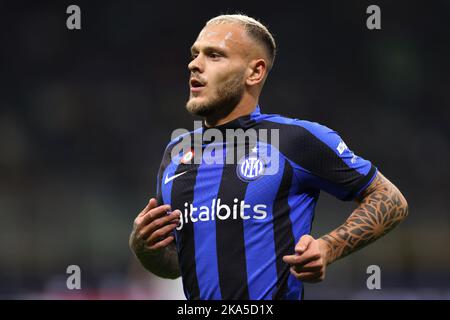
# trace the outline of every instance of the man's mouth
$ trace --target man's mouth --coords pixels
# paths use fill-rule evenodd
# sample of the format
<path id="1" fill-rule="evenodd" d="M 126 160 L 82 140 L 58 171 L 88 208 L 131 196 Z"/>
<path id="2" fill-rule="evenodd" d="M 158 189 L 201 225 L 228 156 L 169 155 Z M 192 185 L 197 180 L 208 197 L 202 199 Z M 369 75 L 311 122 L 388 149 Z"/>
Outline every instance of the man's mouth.
<path id="1" fill-rule="evenodd" d="M 191 78 L 190 81 L 190 88 L 192 92 L 198 92 L 202 90 L 206 85 L 205 83 L 195 78 Z"/>

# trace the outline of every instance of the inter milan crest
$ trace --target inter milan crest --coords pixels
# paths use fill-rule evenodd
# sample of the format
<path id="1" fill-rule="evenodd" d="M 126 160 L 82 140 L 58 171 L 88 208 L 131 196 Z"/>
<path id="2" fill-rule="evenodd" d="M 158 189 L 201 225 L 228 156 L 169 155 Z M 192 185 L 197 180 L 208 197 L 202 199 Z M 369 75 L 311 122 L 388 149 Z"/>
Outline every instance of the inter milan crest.
<path id="1" fill-rule="evenodd" d="M 266 168 L 266 164 L 264 160 L 259 156 L 257 152 L 257 148 L 255 147 L 250 154 L 242 158 L 238 163 L 236 169 L 238 177 L 242 180 L 248 182 L 253 181 L 263 176 Z"/>

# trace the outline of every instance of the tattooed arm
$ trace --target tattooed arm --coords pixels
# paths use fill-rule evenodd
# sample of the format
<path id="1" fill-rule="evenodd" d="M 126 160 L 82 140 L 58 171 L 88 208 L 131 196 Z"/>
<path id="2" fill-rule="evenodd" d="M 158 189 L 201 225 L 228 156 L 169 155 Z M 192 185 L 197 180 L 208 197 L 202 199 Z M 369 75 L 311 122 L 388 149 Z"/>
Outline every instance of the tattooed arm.
<path id="1" fill-rule="evenodd" d="M 303 236 L 295 247 L 296 255 L 285 256 L 283 260 L 292 266 L 291 273 L 300 280 L 308 282 L 317 282 L 324 279 L 326 266 L 331 263 L 367 245 L 383 236 L 405 219 L 408 214 L 408 205 L 400 190 L 379 172 L 370 185 L 361 195 L 358 200 L 359 205 L 342 225 L 317 240 L 308 235 Z"/>
<path id="2" fill-rule="evenodd" d="M 394 184 L 393 184 L 379 172 L 371 184 L 358 199 L 359 205 L 353 212 L 344 224 L 336 229 L 320 238 L 326 244 L 327 250 L 327 260 L 328 264 L 357 250 L 378 239 L 390 231 L 408 216 L 408 206 L 406 200 Z"/>

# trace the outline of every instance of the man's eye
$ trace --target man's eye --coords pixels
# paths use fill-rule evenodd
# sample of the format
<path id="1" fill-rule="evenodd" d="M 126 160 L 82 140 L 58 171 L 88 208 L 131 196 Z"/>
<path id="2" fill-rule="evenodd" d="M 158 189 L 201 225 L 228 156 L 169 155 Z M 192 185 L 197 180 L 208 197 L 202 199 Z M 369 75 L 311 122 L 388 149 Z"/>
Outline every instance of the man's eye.
<path id="1" fill-rule="evenodd" d="M 198 54 L 192 54 L 191 57 L 192 61 L 193 60 L 197 58 Z"/>
<path id="2" fill-rule="evenodd" d="M 216 53 L 212 53 L 211 52 L 210 57 L 215 59 L 217 58 L 220 58 L 222 56 L 220 54 Z"/>

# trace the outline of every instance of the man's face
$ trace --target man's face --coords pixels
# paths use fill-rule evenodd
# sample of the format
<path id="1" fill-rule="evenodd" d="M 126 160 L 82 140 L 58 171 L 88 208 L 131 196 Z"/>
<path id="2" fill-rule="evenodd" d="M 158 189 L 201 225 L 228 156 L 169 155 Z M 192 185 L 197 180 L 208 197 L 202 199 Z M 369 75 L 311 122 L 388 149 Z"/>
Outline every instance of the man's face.
<path id="1" fill-rule="evenodd" d="M 241 99 L 245 90 L 245 72 L 248 62 L 246 58 L 249 47 L 249 40 L 243 27 L 237 24 L 226 23 L 217 25 L 207 25 L 200 33 L 197 39 L 191 48 L 192 60 L 188 66 L 191 73 L 190 82 L 190 96 L 188 101 L 186 107 L 190 113 L 204 117 L 213 115 L 219 112 L 223 112 L 227 113 L 231 112 Z"/>

